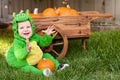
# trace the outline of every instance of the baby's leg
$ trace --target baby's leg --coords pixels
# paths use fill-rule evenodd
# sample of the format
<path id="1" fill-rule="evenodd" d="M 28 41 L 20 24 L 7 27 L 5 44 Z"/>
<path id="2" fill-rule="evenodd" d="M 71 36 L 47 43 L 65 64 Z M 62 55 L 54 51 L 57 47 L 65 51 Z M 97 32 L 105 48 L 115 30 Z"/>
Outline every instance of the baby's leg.
<path id="1" fill-rule="evenodd" d="M 52 55 L 48 53 L 44 53 L 42 58 L 48 58 L 53 61 L 53 62 L 55 65 L 56 70 L 60 64 L 58 61 L 58 60 L 55 59 Z"/>
<path id="2" fill-rule="evenodd" d="M 27 65 L 21 68 L 21 69 L 26 72 L 29 72 L 34 74 L 43 75 L 43 69 L 40 70 L 33 66 Z"/>

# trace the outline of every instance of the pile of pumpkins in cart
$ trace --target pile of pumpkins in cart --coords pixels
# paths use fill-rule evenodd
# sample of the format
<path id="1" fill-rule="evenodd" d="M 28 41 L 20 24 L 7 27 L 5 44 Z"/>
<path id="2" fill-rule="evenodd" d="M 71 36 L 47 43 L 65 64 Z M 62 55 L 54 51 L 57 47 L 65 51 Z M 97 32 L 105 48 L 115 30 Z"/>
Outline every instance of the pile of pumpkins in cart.
<path id="1" fill-rule="evenodd" d="M 79 14 L 77 10 L 71 8 L 63 7 L 58 7 L 57 9 L 51 8 L 47 8 L 40 13 L 35 13 L 37 12 L 31 13 L 29 13 L 29 15 L 31 18 L 44 17 L 51 17 L 64 16 L 78 16 Z"/>

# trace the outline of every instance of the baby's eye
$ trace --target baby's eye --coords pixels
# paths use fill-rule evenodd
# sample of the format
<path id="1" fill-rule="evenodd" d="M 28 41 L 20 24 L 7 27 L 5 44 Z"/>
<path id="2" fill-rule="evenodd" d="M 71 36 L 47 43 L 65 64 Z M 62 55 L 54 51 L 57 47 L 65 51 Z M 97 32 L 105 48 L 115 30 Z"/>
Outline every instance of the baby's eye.
<path id="1" fill-rule="evenodd" d="M 25 27 L 19 27 L 19 29 L 23 29 Z"/>
<path id="2" fill-rule="evenodd" d="M 30 28 L 30 26 L 27 26 L 27 28 Z"/>

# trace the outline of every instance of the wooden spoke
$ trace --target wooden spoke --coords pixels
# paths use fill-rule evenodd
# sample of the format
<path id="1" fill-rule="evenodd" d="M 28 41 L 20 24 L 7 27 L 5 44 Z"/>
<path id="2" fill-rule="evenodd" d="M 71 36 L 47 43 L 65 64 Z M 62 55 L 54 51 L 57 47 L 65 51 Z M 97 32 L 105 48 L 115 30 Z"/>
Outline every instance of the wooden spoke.
<path id="1" fill-rule="evenodd" d="M 63 42 L 58 42 L 60 43 L 51 44 L 54 46 L 61 45 L 65 44 Z"/>
<path id="2" fill-rule="evenodd" d="M 57 53 L 54 49 L 50 50 L 53 52 L 58 56 L 59 56 L 58 51 Z"/>
<path id="3" fill-rule="evenodd" d="M 55 32 L 54 35 L 55 36 L 59 33 L 57 32 Z"/>

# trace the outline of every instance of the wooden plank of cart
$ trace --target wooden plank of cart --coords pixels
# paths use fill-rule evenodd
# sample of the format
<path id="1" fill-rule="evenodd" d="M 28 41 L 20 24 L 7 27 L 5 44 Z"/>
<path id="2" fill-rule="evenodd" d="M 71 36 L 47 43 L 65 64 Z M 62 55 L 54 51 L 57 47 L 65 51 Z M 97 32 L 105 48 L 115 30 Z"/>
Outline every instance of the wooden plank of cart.
<path id="1" fill-rule="evenodd" d="M 77 39 L 77 38 L 82 40 L 82 46 L 85 51 L 86 47 L 86 43 L 85 40 L 89 38 L 90 36 L 91 29 L 90 28 L 90 22 L 93 20 L 100 18 L 109 18 L 113 15 L 109 14 L 104 14 L 94 11 L 88 11 L 84 12 L 80 12 L 80 15 L 78 16 L 67 16 L 51 17 L 45 17 L 33 18 L 33 20 L 36 26 L 36 32 L 40 35 L 42 35 L 43 34 L 41 30 L 45 29 L 49 26 L 51 25 L 55 25 L 55 31 L 56 29 L 55 38 L 52 43 L 47 49 L 45 48 L 44 48 L 46 52 L 51 52 L 51 51 L 56 54 L 58 58 L 62 58 L 66 55 L 68 48 L 68 40 L 71 39 Z M 56 45 L 57 46 L 61 46 L 62 45 L 61 51 L 59 51 L 55 50 Z M 61 40 L 59 41 L 56 40 Z"/>

